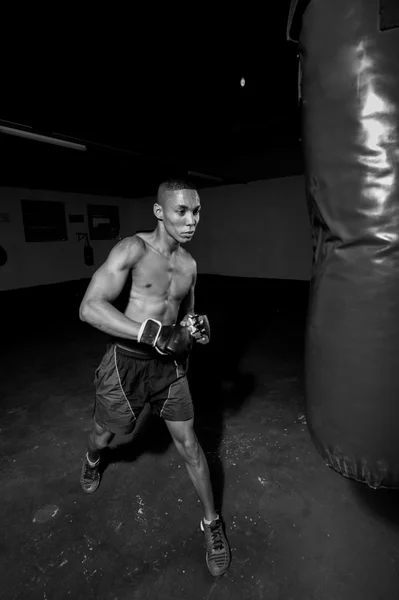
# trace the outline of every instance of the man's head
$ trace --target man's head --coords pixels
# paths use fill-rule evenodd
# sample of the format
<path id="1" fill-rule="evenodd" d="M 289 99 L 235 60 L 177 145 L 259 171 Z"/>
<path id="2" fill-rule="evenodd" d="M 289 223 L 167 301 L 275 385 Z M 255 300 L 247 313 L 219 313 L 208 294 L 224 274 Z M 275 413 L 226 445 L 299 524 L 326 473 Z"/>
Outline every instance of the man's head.
<path id="1" fill-rule="evenodd" d="M 170 180 L 164 182 L 159 186 L 158 191 L 157 201 L 154 205 L 154 213 L 160 224 L 167 234 L 177 242 L 183 244 L 191 240 L 199 221 L 200 201 L 198 193 L 194 186 L 188 182 L 180 180 Z"/>

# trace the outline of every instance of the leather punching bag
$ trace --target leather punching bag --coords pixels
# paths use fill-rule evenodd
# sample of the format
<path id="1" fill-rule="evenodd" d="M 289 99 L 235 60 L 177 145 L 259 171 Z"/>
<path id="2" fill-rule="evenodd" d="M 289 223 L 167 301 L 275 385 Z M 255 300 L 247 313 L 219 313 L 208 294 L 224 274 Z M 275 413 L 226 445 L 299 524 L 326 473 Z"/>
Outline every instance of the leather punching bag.
<path id="1" fill-rule="evenodd" d="M 399 117 L 399 28 L 381 28 L 381 1 L 370 0 L 308 0 L 304 5 L 299 38 L 303 130 L 306 182 L 315 246 L 306 341 L 306 397 L 308 426 L 314 443 L 328 465 L 343 475 L 368 484 L 371 488 L 399 486 Z"/>

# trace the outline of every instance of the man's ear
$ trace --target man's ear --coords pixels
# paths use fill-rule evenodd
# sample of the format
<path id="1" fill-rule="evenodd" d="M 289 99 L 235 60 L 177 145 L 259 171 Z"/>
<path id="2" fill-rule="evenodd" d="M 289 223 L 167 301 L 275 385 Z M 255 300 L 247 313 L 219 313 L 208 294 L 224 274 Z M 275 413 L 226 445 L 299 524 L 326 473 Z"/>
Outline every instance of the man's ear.
<path id="1" fill-rule="evenodd" d="M 155 203 L 153 207 L 154 214 L 157 219 L 161 221 L 163 220 L 163 209 L 161 205 L 157 203 Z"/>

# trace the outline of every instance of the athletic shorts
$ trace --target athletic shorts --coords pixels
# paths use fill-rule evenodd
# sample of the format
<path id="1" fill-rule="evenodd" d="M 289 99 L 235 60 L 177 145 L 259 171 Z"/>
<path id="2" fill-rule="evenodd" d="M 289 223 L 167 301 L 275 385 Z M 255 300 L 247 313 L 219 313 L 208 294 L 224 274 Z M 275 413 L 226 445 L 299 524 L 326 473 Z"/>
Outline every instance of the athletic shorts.
<path id="1" fill-rule="evenodd" d="M 122 347 L 116 343 L 110 343 L 95 373 L 94 383 L 95 387 L 95 395 L 94 418 L 98 425 L 115 434 L 127 434 L 133 431 L 137 419 L 145 404 L 150 403 L 152 413 L 166 420 L 175 421 L 185 421 L 194 417 L 193 405 L 187 378 L 187 360 L 178 362 L 169 357 L 162 356 L 152 349 L 148 355 L 142 352 L 142 345 L 129 343 L 133 348 Z"/>

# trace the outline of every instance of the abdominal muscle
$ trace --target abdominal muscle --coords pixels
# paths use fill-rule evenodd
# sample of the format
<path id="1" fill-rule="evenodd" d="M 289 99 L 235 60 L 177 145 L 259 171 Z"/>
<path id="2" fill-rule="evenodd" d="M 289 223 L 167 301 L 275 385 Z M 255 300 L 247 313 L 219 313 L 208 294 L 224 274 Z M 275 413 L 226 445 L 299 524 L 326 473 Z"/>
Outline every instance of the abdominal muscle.
<path id="1" fill-rule="evenodd" d="M 178 315 L 180 303 L 171 298 L 155 298 L 140 294 L 132 290 L 128 305 L 125 311 L 125 315 L 132 320 L 136 322 L 141 323 L 147 319 L 152 318 L 158 320 L 164 325 L 170 325 L 175 324 Z"/>

